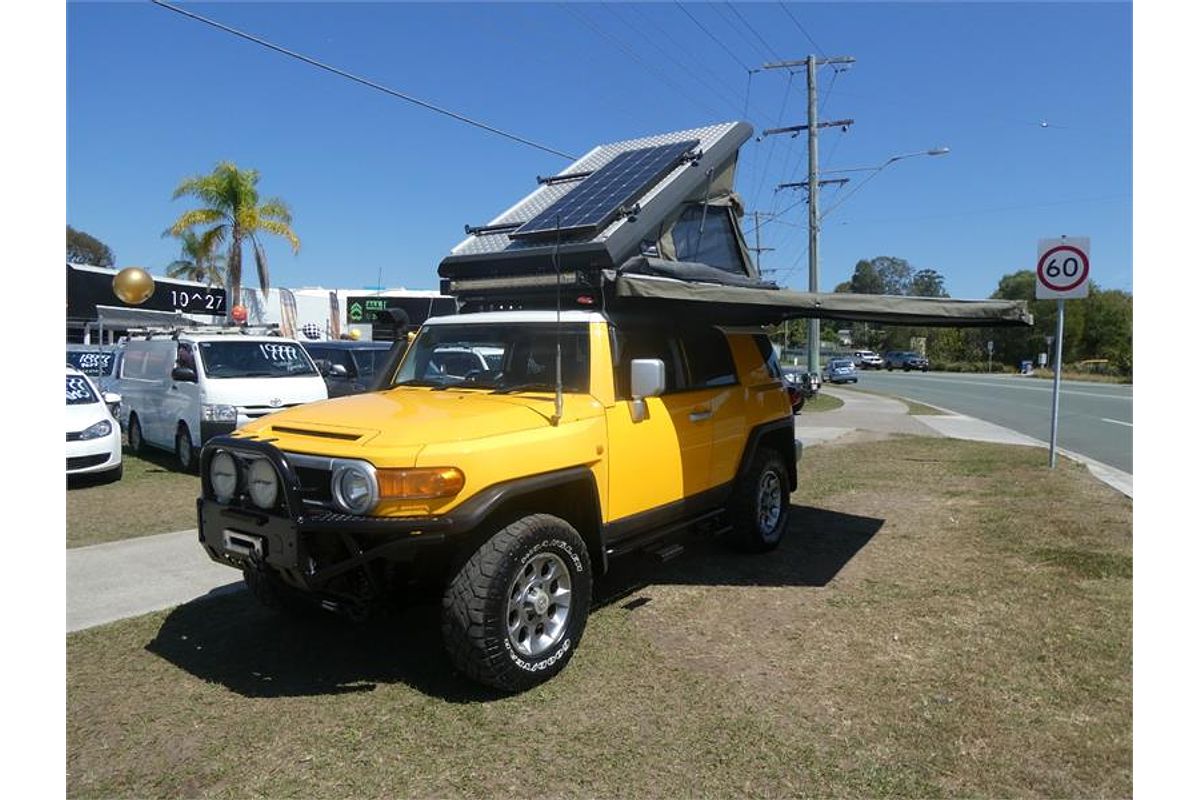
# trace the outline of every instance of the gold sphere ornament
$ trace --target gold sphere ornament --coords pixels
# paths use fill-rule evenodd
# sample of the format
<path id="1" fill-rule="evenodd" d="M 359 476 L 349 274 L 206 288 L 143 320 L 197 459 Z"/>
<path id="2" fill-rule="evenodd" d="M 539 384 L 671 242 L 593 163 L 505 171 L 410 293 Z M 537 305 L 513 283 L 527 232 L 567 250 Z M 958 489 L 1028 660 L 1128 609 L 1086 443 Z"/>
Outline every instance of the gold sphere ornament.
<path id="1" fill-rule="evenodd" d="M 239 304 L 232 307 L 231 312 L 231 317 L 235 322 L 240 324 L 245 323 L 248 317 L 248 311 L 244 306 Z"/>
<path id="2" fill-rule="evenodd" d="M 150 298 L 154 291 L 154 281 L 151 275 L 143 269 L 138 267 L 128 267 L 119 271 L 113 280 L 113 291 L 120 300 L 131 305 L 140 305 Z"/>
<path id="3" fill-rule="evenodd" d="M 352 329 L 349 334 L 350 339 L 356 341 L 360 340 L 362 334 L 360 330 L 356 329 Z"/>

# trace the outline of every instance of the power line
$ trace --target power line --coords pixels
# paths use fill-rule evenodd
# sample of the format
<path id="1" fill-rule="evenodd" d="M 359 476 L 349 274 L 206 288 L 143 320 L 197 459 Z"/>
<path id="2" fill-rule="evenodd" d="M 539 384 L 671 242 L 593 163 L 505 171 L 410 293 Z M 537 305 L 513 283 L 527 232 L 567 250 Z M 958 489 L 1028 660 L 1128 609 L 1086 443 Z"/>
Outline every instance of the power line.
<path id="1" fill-rule="evenodd" d="M 151 0 L 155 5 L 218 29 L 279 53 L 332 73 L 434 112 L 508 139 L 575 162 L 578 157 L 495 127 L 396 90 L 272 43 L 266 40 L 173 5 L 162 0 Z"/>
<path id="2" fill-rule="evenodd" d="M 779 56 L 777 55 L 763 37 L 757 31 L 741 14 L 732 3 L 726 2 L 725 6 L 729 8 L 742 23 L 755 37 L 764 47 L 771 57 L 780 60 Z"/>
<path id="3" fill-rule="evenodd" d="M 677 0 L 675 4 L 685 15 L 720 47 L 736 62 L 745 70 L 750 73 L 759 71 L 750 67 L 739 58 L 736 54 L 701 23 L 682 3 Z"/>
<path id="4" fill-rule="evenodd" d="M 645 61 L 619 39 L 596 25 L 581 12 L 577 11 L 570 4 L 558 3 L 559 7 L 571 14 L 601 36 L 611 41 L 621 50 L 647 69 L 658 74 L 667 83 L 696 104 L 717 117 L 721 117 L 722 113 L 702 100 L 698 99 L 684 87 L 677 83 L 668 75 L 652 63 Z"/>
<path id="5" fill-rule="evenodd" d="M 823 57 L 827 57 L 826 53 L 817 43 L 795 16 L 794 17 L 783 2 L 779 2 L 778 4 L 806 38 L 810 41 L 814 47 Z"/>

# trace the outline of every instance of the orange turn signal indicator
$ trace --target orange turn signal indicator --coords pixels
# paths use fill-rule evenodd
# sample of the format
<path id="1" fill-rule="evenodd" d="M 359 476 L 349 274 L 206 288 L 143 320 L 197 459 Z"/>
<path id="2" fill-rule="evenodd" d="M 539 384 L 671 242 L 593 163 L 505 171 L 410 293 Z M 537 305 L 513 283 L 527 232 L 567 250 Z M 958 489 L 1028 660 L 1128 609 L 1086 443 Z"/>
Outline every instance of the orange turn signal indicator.
<path id="1" fill-rule="evenodd" d="M 456 468 L 377 469 L 380 499 L 430 499 L 453 496 L 463 489 L 465 477 L 461 471 Z"/>

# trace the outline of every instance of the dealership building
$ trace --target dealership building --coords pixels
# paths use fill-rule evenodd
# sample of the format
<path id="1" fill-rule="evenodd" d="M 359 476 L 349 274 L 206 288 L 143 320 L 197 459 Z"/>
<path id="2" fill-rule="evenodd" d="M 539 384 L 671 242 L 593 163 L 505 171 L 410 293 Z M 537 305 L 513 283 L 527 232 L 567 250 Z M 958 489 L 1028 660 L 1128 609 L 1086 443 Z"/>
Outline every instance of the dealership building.
<path id="1" fill-rule="evenodd" d="M 456 300 L 432 290 L 390 289 L 386 290 L 307 288 L 262 290 L 243 287 L 242 298 L 249 325 L 279 325 L 281 334 L 305 340 L 336 338 L 356 329 L 364 340 L 389 341 L 420 325 L 427 317 L 457 313 Z M 113 344 L 130 329 L 198 324 L 222 324 L 227 314 L 227 292 L 223 287 L 154 275 L 154 290 L 150 298 L 137 306 L 123 302 L 113 291 L 113 281 L 119 270 L 67 263 L 67 343 Z"/>

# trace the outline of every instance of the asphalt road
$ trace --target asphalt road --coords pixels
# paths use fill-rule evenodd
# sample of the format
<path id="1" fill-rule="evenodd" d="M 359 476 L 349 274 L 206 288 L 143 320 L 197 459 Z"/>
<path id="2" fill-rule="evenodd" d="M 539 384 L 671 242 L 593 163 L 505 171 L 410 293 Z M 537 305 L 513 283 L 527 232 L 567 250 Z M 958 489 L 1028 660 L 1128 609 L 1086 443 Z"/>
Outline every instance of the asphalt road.
<path id="1" fill-rule="evenodd" d="M 905 397 L 985 420 L 1049 442 L 1052 381 L 1036 378 L 1009 375 L 995 376 L 949 373 L 865 371 L 860 373 L 858 387 Z M 1062 381 L 1059 420 L 1059 446 L 1132 474 L 1133 386 L 1069 381 Z"/>

